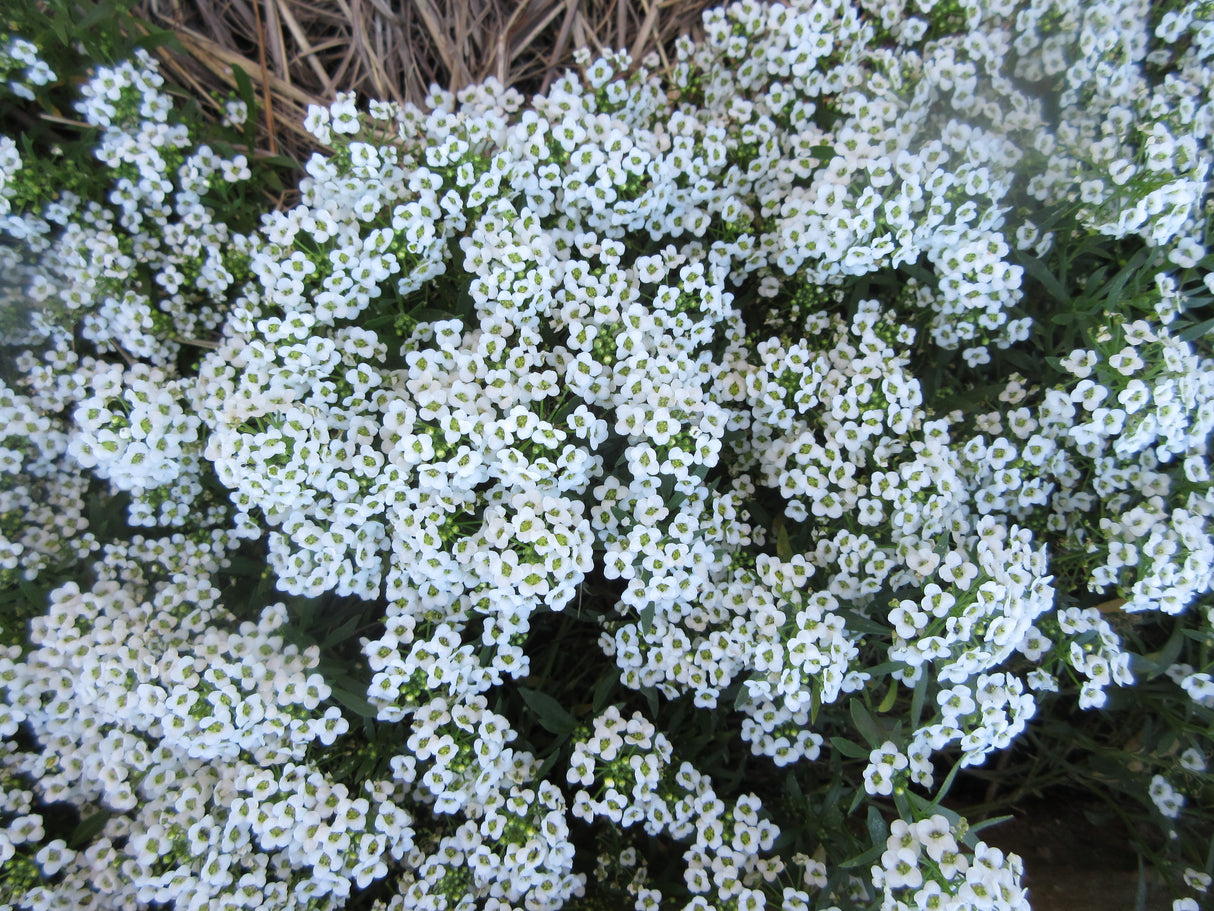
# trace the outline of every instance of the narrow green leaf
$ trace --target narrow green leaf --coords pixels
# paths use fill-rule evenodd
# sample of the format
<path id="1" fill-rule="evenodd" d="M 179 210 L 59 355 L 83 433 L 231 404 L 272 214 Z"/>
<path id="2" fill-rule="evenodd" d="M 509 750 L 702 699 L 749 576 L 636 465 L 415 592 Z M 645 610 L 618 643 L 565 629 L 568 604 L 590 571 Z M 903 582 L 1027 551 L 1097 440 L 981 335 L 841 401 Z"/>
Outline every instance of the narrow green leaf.
<path id="1" fill-rule="evenodd" d="M 782 561 L 787 562 L 792 559 L 793 553 L 786 525 L 782 515 L 776 519 L 776 530 L 777 534 L 776 547 L 778 558 Z"/>
<path id="2" fill-rule="evenodd" d="M 30 606 L 36 608 L 40 609 L 46 606 L 47 600 L 47 591 L 41 587 L 19 576 L 16 580 L 22 594 Z"/>
<path id="3" fill-rule="evenodd" d="M 257 157 L 257 163 L 298 171 L 303 169 L 302 164 L 295 159 L 288 156 L 280 155 Z"/>
<path id="4" fill-rule="evenodd" d="M 186 52 L 175 33 L 167 30 L 152 30 L 136 38 L 131 44 L 132 49 L 141 48 L 149 51 L 163 47 L 184 53 Z"/>
<path id="5" fill-rule="evenodd" d="M 883 817 L 878 809 L 874 806 L 870 805 L 868 810 L 867 823 L 867 827 L 870 838 L 874 846 L 884 846 L 888 835 L 888 827 Z"/>
<path id="6" fill-rule="evenodd" d="M 926 286 L 933 287 L 936 283 L 936 276 L 928 269 L 916 263 L 905 263 L 899 267 L 903 271 Z"/>
<path id="7" fill-rule="evenodd" d="M 884 738 L 879 727 L 863 704 L 861 699 L 853 696 L 849 706 L 852 719 L 857 731 L 868 743 L 870 747 L 875 747 L 884 742 Z"/>
<path id="8" fill-rule="evenodd" d="M 880 715 L 888 712 L 894 707 L 898 694 L 899 684 L 895 681 L 891 681 L 888 691 L 876 710 Z"/>
<path id="9" fill-rule="evenodd" d="M 561 758 L 561 752 L 560 748 L 569 740 L 569 734 L 562 734 L 554 743 L 548 754 L 545 758 L 535 779 L 536 781 L 544 780 L 547 774 Z"/>
<path id="10" fill-rule="evenodd" d="M 1068 303 L 1070 295 L 1059 281 L 1046 267 L 1042 261 L 1034 257 L 1026 257 L 1021 263 L 1032 278 L 1040 282 L 1053 299 L 1060 303 Z"/>
<path id="11" fill-rule="evenodd" d="M 577 727 L 577 721 L 570 713 L 566 711 L 556 699 L 545 693 L 519 686 L 518 691 L 520 696 L 526 704 L 536 715 L 541 726 L 552 733 L 559 734 L 569 734 Z"/>
<path id="12" fill-rule="evenodd" d="M 361 718 L 374 718 L 377 714 L 376 709 L 366 700 L 365 695 L 357 690 L 344 685 L 328 682 L 333 697 L 339 705 Z"/>
<path id="13" fill-rule="evenodd" d="M 911 722 L 913 726 L 917 728 L 920 724 L 922 717 L 923 709 L 926 696 L 928 676 L 926 673 L 921 673 L 915 685 L 912 697 L 911 712 Z"/>
<path id="14" fill-rule="evenodd" d="M 641 687 L 640 692 L 646 699 L 652 717 L 656 717 L 659 710 L 658 694 L 656 688 L 651 686 Z"/>
<path id="15" fill-rule="evenodd" d="M 984 830 L 1000 824 L 1014 819 L 1014 815 L 1002 815 L 1004 816 L 993 817 L 974 824 L 970 826 L 969 832 L 974 833 L 978 833 Z"/>
<path id="16" fill-rule="evenodd" d="M 242 67 L 233 63 L 231 67 L 239 96 L 245 103 L 251 111 L 256 107 L 256 94 L 251 79 Z"/>
<path id="17" fill-rule="evenodd" d="M 785 785 L 785 793 L 794 806 L 801 806 L 804 802 L 804 793 L 794 772 L 790 772 L 786 778 Z"/>
<path id="18" fill-rule="evenodd" d="M 350 617 L 342 624 L 328 634 L 320 646 L 322 651 L 326 651 L 346 641 L 354 632 L 358 628 L 359 617 L 356 615 Z"/>
<path id="19" fill-rule="evenodd" d="M 862 789 L 855 791 L 847 812 L 847 816 L 852 816 L 865 798 L 866 792 Z"/>
<path id="20" fill-rule="evenodd" d="M 593 711 L 597 716 L 605 709 L 611 696 L 619 682 L 619 674 L 614 669 L 601 677 L 596 684 L 592 703 Z"/>
<path id="21" fill-rule="evenodd" d="M 911 821 L 915 819 L 911 806 L 911 802 L 909 798 L 911 793 L 900 787 L 894 789 L 893 795 L 894 803 L 900 817 L 905 820 Z"/>
<path id="22" fill-rule="evenodd" d="M 854 631 L 867 633 L 879 636 L 887 636 L 890 632 L 889 626 L 863 616 L 856 611 L 848 610 L 839 611 L 844 617 L 847 628 Z"/>
<path id="23" fill-rule="evenodd" d="M 652 629 L 656 608 L 656 604 L 652 602 L 648 602 L 639 612 L 639 626 L 642 634 L 646 634 Z"/>
<path id="24" fill-rule="evenodd" d="M 961 767 L 959 762 L 952 767 L 936 794 L 933 802 L 938 805 L 942 803 L 946 797 Z"/>
<path id="25" fill-rule="evenodd" d="M 881 855 L 885 849 L 885 845 L 881 844 L 867 850 L 860 854 L 841 862 L 839 866 L 844 869 L 852 869 L 871 866 Z"/>
<path id="26" fill-rule="evenodd" d="M 1181 340 L 1188 342 L 1195 341 L 1211 333 L 1214 329 L 1214 319 L 1210 319 L 1194 325 L 1187 328 L 1180 333 Z"/>
<path id="27" fill-rule="evenodd" d="M 76 850 L 90 843 L 95 836 L 102 830 L 112 815 L 108 809 L 102 809 L 81 821 L 73 831 L 68 840 L 69 846 Z"/>
<path id="28" fill-rule="evenodd" d="M 78 21 L 77 26 L 81 31 L 89 30 L 102 23 L 110 21 L 114 18 L 116 11 L 112 3 L 100 3 Z"/>
<path id="29" fill-rule="evenodd" d="M 899 671 L 907 667 L 905 661 L 889 661 L 870 667 L 865 667 L 865 672 L 869 674 L 872 678 L 878 678 L 889 675 L 892 671 Z"/>
<path id="30" fill-rule="evenodd" d="M 1144 657 L 1155 666 L 1146 679 L 1154 679 L 1162 674 L 1175 663 L 1183 647 L 1184 642 L 1183 629 L 1177 624 L 1168 640 L 1159 652 Z"/>
<path id="31" fill-rule="evenodd" d="M 1148 871 L 1145 859 L 1139 854 L 1138 861 L 1138 870 L 1137 885 L 1135 897 L 1135 911 L 1147 911 L 1148 883 L 1151 877 Z"/>
<path id="32" fill-rule="evenodd" d="M 854 743 L 841 737 L 831 737 L 831 744 L 838 752 L 849 758 L 861 760 L 867 760 L 869 756 L 869 751 Z"/>

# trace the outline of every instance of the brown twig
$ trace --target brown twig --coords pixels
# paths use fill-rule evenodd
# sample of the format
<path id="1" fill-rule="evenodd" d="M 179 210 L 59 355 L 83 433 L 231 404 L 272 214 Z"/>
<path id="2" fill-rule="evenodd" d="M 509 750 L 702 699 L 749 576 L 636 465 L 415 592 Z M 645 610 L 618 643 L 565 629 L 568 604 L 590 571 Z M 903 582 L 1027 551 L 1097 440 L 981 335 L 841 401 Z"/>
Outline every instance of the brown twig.
<path id="1" fill-rule="evenodd" d="M 269 137 L 270 152 L 277 154 L 278 149 L 273 110 L 272 94 L 269 89 L 269 72 L 266 59 L 265 40 L 265 34 L 258 2 L 254 0 L 253 6 L 256 22 L 258 41 L 259 61 L 263 88 L 264 106 Z"/>

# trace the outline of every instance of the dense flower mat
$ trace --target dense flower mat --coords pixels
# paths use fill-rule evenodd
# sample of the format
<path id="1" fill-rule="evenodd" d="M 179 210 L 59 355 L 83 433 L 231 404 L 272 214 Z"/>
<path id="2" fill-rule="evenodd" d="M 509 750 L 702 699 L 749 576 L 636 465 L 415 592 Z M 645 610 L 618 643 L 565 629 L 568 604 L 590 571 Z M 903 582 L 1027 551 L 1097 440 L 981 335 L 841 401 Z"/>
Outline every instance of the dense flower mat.
<path id="1" fill-rule="evenodd" d="M 1208 899 L 1214 660 L 1209 442 L 1214 423 L 1214 362 L 1209 357 L 1213 3 L 797 0 L 787 6 L 742 3 L 710 14 L 664 75 L 609 53 L 530 101 L 493 82 L 452 95 L 436 88 L 427 111 L 341 96 L 306 121 L 318 144 L 292 206 L 246 216 L 267 163 L 183 117 L 146 52 L 95 70 L 77 92 L 96 157 L 59 171 L 21 136 L 0 139 L 4 351 L 0 387 L 0 580 L 7 594 L 0 676 L 2 894 L 9 908 L 760 908 L 1007 909 L 1028 907 L 1021 860 L 989 846 L 944 801 L 958 770 L 981 770 L 1002 750 L 1059 748 L 1056 727 L 1157 705 L 1134 744 L 1110 739 L 1110 787 L 1164 832 L 1154 857 L 1181 911 Z M 0 51 L 9 104 L 38 103 L 60 80 L 34 43 L 13 34 Z M 237 97 L 226 108 L 235 137 L 256 113 Z"/>

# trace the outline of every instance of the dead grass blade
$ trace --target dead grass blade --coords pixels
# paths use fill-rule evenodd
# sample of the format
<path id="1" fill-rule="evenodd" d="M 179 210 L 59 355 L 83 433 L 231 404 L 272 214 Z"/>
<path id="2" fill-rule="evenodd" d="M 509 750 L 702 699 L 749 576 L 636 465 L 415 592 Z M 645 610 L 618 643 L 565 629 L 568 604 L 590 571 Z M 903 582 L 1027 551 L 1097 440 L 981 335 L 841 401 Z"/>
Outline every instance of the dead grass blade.
<path id="1" fill-rule="evenodd" d="M 143 0 L 134 12 L 150 23 L 177 33 L 186 54 L 161 54 L 174 79 L 207 106 L 210 93 L 232 91 L 231 65 L 239 65 L 255 84 L 264 108 L 259 142 L 301 160 L 315 145 L 300 123 L 308 105 L 330 103 L 337 91 L 355 91 L 365 100 L 376 98 L 422 105 L 432 83 L 454 91 L 492 76 L 527 95 L 547 91 L 556 77 L 572 66 L 574 49 L 587 46 L 595 54 L 609 48 L 626 48 L 638 62 L 652 52 L 667 69 L 676 37 L 695 30 L 703 10 L 719 0 L 192 0 Z"/>

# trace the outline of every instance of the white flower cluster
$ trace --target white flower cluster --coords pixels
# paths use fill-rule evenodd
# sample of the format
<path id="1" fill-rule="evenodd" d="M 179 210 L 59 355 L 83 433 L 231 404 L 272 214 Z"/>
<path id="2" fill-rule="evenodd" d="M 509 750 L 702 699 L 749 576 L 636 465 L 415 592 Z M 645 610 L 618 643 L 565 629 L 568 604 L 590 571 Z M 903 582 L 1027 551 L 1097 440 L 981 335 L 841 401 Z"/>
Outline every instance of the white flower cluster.
<path id="1" fill-rule="evenodd" d="M 1168 249 L 1171 261 L 1188 267 L 1205 254 L 1194 230 L 1203 222 L 1202 202 L 1209 173 L 1208 145 L 1214 130 L 1214 113 L 1207 76 L 1209 59 L 1214 53 L 1214 20 L 1201 2 L 1182 3 L 1165 13 L 1151 34 L 1148 3 L 1137 0 L 1105 6 L 1094 15 L 1077 3 L 1051 4 L 1052 33 L 1037 54 L 1028 54 L 1020 72 L 1028 77 L 1057 73 L 1065 86 L 1059 99 L 1067 113 L 1066 126 L 1039 146 L 1053 166 L 1034 181 L 1032 191 L 1043 201 L 1057 194 L 1059 180 L 1078 188 L 1084 222 L 1115 238 L 1137 233 L 1150 244 Z M 1029 36 L 1046 11 L 1037 5 L 1026 12 L 1026 28 L 1016 45 L 1017 51 L 1029 50 Z M 1167 80 L 1149 80 L 1144 64 L 1169 68 Z M 1192 38 L 1182 46 L 1176 39 L 1186 32 Z"/>
<path id="2" fill-rule="evenodd" d="M 96 154 L 113 180 L 107 206 L 65 190 L 39 211 L 9 211 L 14 182 L 22 178 L 21 161 L 9 139 L 0 144 L 1 231 L 22 243 L 34 260 L 25 263 L 16 248 L 2 247 L 3 264 L 23 283 L 5 291 L 2 303 L 7 343 L 28 347 L 13 360 L 19 374 L 13 395 L 28 395 L 28 420 L 5 405 L 5 470 L 21 479 L 4 496 L 19 498 L 27 513 L 28 574 L 39 572 L 51 547 L 32 540 L 36 530 L 46 539 L 58 525 L 79 534 L 88 470 L 133 495 L 129 519 L 138 526 L 181 525 L 207 514 L 199 498 L 204 470 L 194 406 L 189 402 L 194 380 L 176 375 L 182 341 L 194 344 L 216 329 L 249 241 L 229 229 L 202 199 L 220 184 L 249 177 L 243 158 L 224 160 L 204 145 L 193 148 L 187 130 L 167 120 L 171 105 L 151 57 L 139 52 L 134 61 L 100 70 L 82 88 L 84 118 L 102 130 Z M 101 355 L 121 355 L 127 369 L 77 352 L 77 332 Z M 21 436 L 28 456 L 18 461 L 13 441 Z"/>
<path id="3" fill-rule="evenodd" d="M 190 507 L 201 492 L 201 455 L 197 449 L 199 418 L 185 410 L 180 400 L 185 392 L 182 381 L 172 378 L 162 369 L 138 363 L 124 372 L 117 365 L 99 369 L 91 377 L 89 396 L 77 402 L 68 453 L 83 467 L 136 497 L 130 516 L 131 525 L 181 525 L 190 517 Z"/>
<path id="4" fill-rule="evenodd" d="M 0 136 L 0 216 L 3 220 L 0 225 L 5 234 L 19 234 L 20 229 L 12 222 L 12 205 L 11 200 L 17 190 L 16 184 L 22 163 L 19 150 L 15 141 L 7 136 Z M 5 254 L 6 264 L 13 258 L 13 252 L 9 250 Z"/>
<path id="5" fill-rule="evenodd" d="M 1040 621 L 1041 629 L 1034 625 L 1016 648 L 1039 667 L 1027 675 L 1027 683 L 1034 691 L 1057 691 L 1058 679 L 1047 668 L 1058 663 L 1045 657 L 1054 650 L 1065 653 L 1056 655 L 1054 659 L 1063 659 L 1069 674 L 1080 681 L 1079 704 L 1081 708 L 1100 707 L 1107 702 L 1106 688 L 1111 684 L 1126 686 L 1133 683 L 1129 655 L 1121 649 L 1121 641 L 1108 621 L 1095 608 L 1081 609 L 1072 607 L 1060 610 Z M 1057 647 L 1051 635 L 1058 637 L 1064 645 Z"/>
<path id="6" fill-rule="evenodd" d="M 963 821 L 954 827 L 945 816 L 937 814 L 912 823 L 895 819 L 880 864 L 872 868 L 874 886 L 883 889 L 882 911 L 907 911 L 912 908 L 933 908 L 945 911 L 976 909 L 983 911 L 1027 911 L 1030 907 L 1026 889 L 1022 887 L 1023 862 L 1016 854 L 1007 854 L 980 841 L 973 846 L 972 854 L 958 840 L 966 828 Z"/>
<path id="7" fill-rule="evenodd" d="M 0 380 L 0 466 L 0 576 L 10 582 L 18 576 L 31 580 L 47 567 L 70 559 L 83 559 L 98 543 L 89 531 L 84 513 L 88 476 L 66 458 L 68 438 L 63 422 L 50 416 L 58 409 L 50 408 L 40 396 L 25 396 Z"/>
<path id="8" fill-rule="evenodd" d="M 1177 614 L 1210 589 L 1214 564 L 1214 535 L 1208 453 L 1209 437 L 1214 430 L 1214 359 L 1199 356 L 1191 343 L 1180 340 L 1165 327 L 1139 320 L 1097 332 L 1093 347 L 1072 351 L 1061 363 L 1076 381 L 1046 394 L 1038 420 L 1041 437 L 1050 449 L 1069 454 L 1073 466 L 1091 466 L 1090 476 L 1054 469 L 1060 488 L 1078 497 L 1081 482 L 1097 494 L 1100 500 L 1089 499 L 1085 512 L 1097 506 L 1099 536 L 1086 545 L 1105 557 L 1094 570 L 1089 583 L 1095 591 L 1115 587 L 1127 600 L 1126 611 L 1157 610 Z M 1190 489 L 1184 498 L 1169 496 L 1179 482 Z M 1169 463 L 1180 463 L 1183 479 L 1168 473 Z"/>
<path id="9" fill-rule="evenodd" d="M 10 36 L 0 48 L 0 80 L 6 82 L 8 90 L 18 97 L 27 100 L 35 100 L 36 90 L 32 87 L 43 87 L 56 81 L 58 77 L 46 62 L 40 58 L 37 46 L 32 42 L 17 36 Z"/>
<path id="10" fill-rule="evenodd" d="M 102 129 L 96 157 L 116 175 L 108 200 L 113 208 L 69 197 L 47 211 L 47 217 L 64 228 L 39 264 L 51 277 L 40 282 L 38 299 L 82 313 L 82 335 L 104 349 L 112 346 L 158 365 L 172 364 L 182 339 L 203 339 L 216 329 L 222 317 L 218 304 L 236 279 L 231 270 L 245 253 L 246 238 L 230 230 L 202 198 L 218 185 L 248 179 L 250 173 L 243 155 L 227 161 L 204 145 L 193 148 L 187 128 L 167 120 L 172 104 L 154 63 L 146 52 L 137 51 L 135 60 L 99 70 L 82 88 L 81 114 L 89 124 Z M 143 269 L 150 269 L 155 288 L 143 284 Z"/>
<path id="11" fill-rule="evenodd" d="M 686 884 L 694 899 L 689 908 L 710 907 L 710 902 L 735 903 L 737 908 L 758 909 L 765 906 L 761 883 L 774 881 L 785 865 L 779 859 L 761 856 L 770 852 L 780 830 L 761 815 L 762 803 L 753 795 L 741 795 L 732 806 L 718 798 L 709 779 L 685 761 L 676 766 L 670 741 L 638 712 L 626 720 L 614 705 L 596 717 L 587 738 L 576 740 L 566 779 L 579 787 L 574 798 L 573 815 L 590 823 L 598 815 L 624 828 L 639 824 L 652 836 L 668 831 L 673 838 L 691 842 L 684 853 Z"/>
<path id="12" fill-rule="evenodd" d="M 530 102 L 495 83 L 432 96 L 428 110 L 375 102 L 363 113 L 350 93 L 308 113 L 307 128 L 334 152 L 310 159 L 295 208 L 266 214 L 252 237 L 232 229 L 208 201 L 251 176 L 245 156 L 222 156 L 180 127 L 151 57 L 101 69 L 82 86 L 81 116 L 100 132 L 98 158 L 111 181 L 104 201 L 62 192 L 23 212 L 19 146 L 0 138 L 0 266 L 23 282 L 0 301 L 17 353 L 0 389 L 0 583 L 88 557 L 87 582 L 59 585 L 26 644 L 0 660 L 0 732 L 24 732 L 37 747 L 7 750 L 0 860 L 32 860 L 48 881 L 29 892 L 27 906 L 336 908 L 377 879 L 399 884 L 385 908 L 555 908 L 585 891 L 567 820 L 683 841 L 690 908 L 808 908 L 810 886 L 860 906 L 874 885 L 888 908 L 1024 908 L 1019 861 L 966 839 L 941 816 L 899 820 L 868 883 L 801 856 L 802 883 L 784 888 L 775 827 L 754 795 L 724 799 L 654 722 L 609 705 L 545 760 L 504 708 L 537 691 L 521 689 L 551 612 L 578 613 L 593 586 L 594 661 L 640 699 L 729 714 L 753 752 L 796 775 L 821 757 L 854 759 L 857 801 L 932 785 L 939 752 L 968 767 L 1012 743 L 1050 691 L 1075 682 L 1084 708 L 1133 681 L 1112 611 L 1185 615 L 1214 588 L 1210 439 L 1214 426 L 1214 366 L 1178 321 L 1205 282 L 1213 44 L 1208 4 L 1180 3 L 1152 28 L 1145 0 L 938 4 L 874 11 L 846 0 L 795 0 L 787 6 L 744 2 L 706 15 L 702 42 L 681 41 L 667 78 L 611 53 Z M 392 750 L 338 776 L 356 738 L 313 649 L 288 645 L 288 607 L 255 602 L 243 624 L 218 590 L 225 559 L 238 547 L 261 553 L 284 594 L 381 603 L 362 648 L 372 725 L 400 734 Z M 1085 226 L 1178 267 L 1088 320 L 1070 312 L 1040 327 L 1050 250 L 1072 242 L 1069 206 Z M 94 477 L 130 498 L 129 524 L 149 531 L 103 547 L 86 531 L 84 501 Z M 47 839 L 33 801 L 69 800 L 102 828 L 80 850 Z M 1178 663 L 1165 670 L 1200 710 L 1214 704 L 1213 667 Z M 641 909 L 664 899 L 633 856 L 626 891 Z M 993 374 L 1060 339 L 1030 378 Z M 1085 589 L 1126 599 L 1100 609 L 1055 603 Z M 1169 817 L 1182 801 L 1162 776 L 1148 794 Z M 211 481 L 228 488 L 231 509 L 207 499 Z M 567 757 L 565 791 L 544 777 Z"/>
<path id="13" fill-rule="evenodd" d="M 1033 549 L 1030 532 L 1013 526 L 1009 528 L 984 518 L 963 550 L 948 550 L 937 569 L 938 578 L 950 584 L 927 583 L 918 602 L 905 600 L 889 613 L 896 634 L 889 655 L 917 668 L 930 661 L 938 663 L 937 677 L 944 682 L 959 683 L 1001 664 L 1025 637 L 1033 621 L 1052 606 L 1053 595 L 1044 552 Z"/>
<path id="14" fill-rule="evenodd" d="M 398 883 L 399 891 L 389 902 L 377 904 L 379 911 L 481 907 L 492 909 L 561 907 L 570 897 L 582 895 L 586 877 L 571 872 L 573 856 L 565 814 L 565 800 L 558 788 L 543 781 L 534 789 L 517 784 L 504 791 L 497 791 L 485 807 L 481 821 L 468 820 L 427 850 L 416 848 L 406 859 L 407 872 Z"/>
<path id="15" fill-rule="evenodd" d="M 1162 775 L 1156 775 L 1152 777 L 1148 792 L 1149 796 L 1163 816 L 1170 819 L 1179 817 L 1186 801 L 1184 795 L 1173 787 L 1171 783 Z"/>
<path id="16" fill-rule="evenodd" d="M 9 726 L 20 721 L 40 744 L 53 745 L 53 753 L 9 753 L 4 765 L 34 781 L 42 801 L 70 801 L 84 811 L 109 816 L 98 841 L 79 853 L 46 849 L 36 857 L 46 875 L 62 877 L 54 887 L 38 887 L 27 907 L 48 909 L 68 900 L 83 908 L 100 897 L 110 906 L 134 907 L 152 901 L 177 903 L 179 907 L 216 907 L 231 900 L 267 908 L 303 907 L 325 895 L 347 896 L 352 885 L 387 873 L 381 858 L 393 850 L 399 858 L 409 845 L 398 808 L 370 782 L 364 799 L 305 765 L 312 743 L 330 744 L 349 727 L 336 707 L 319 712 L 331 689 L 314 670 L 319 654 L 285 644 L 280 631 L 287 618 L 281 603 L 264 608 L 258 619 L 226 633 L 219 593 L 208 580 L 222 567 L 233 539 L 220 535 L 201 547 L 184 538 L 132 540 L 128 546 L 111 545 L 95 567 L 99 580 L 87 591 L 70 582 L 53 592 L 50 614 L 34 623 L 27 655 L 14 648 L 0 663 Z M 303 881 L 289 873 L 307 866 L 313 874 Z"/>

